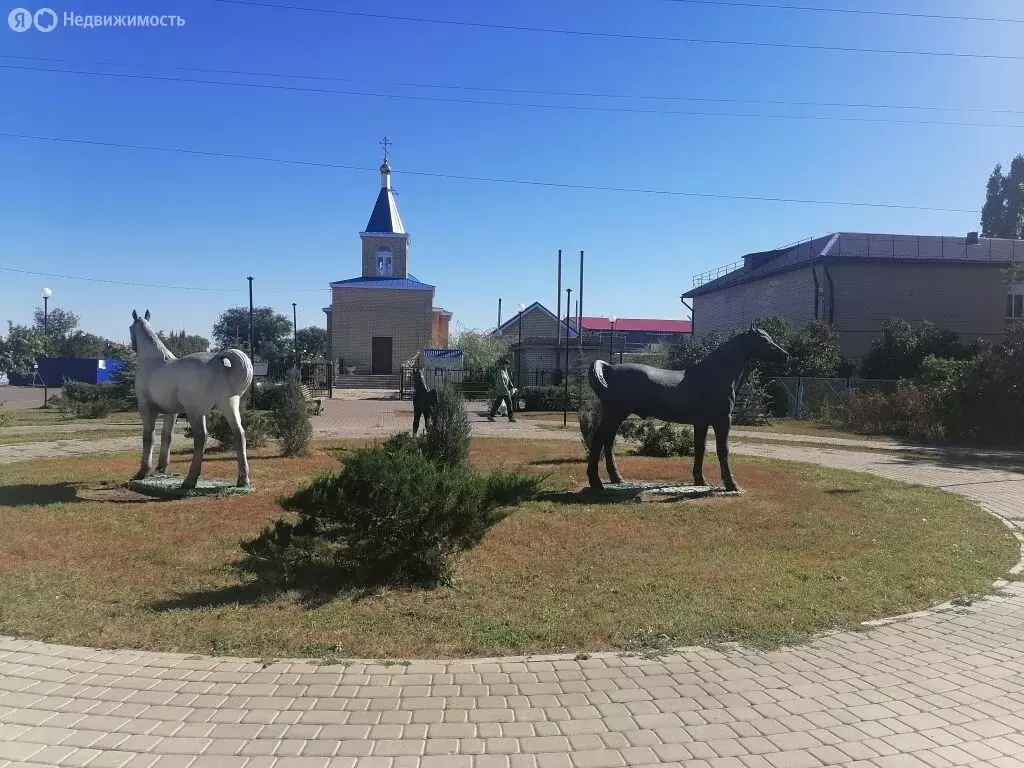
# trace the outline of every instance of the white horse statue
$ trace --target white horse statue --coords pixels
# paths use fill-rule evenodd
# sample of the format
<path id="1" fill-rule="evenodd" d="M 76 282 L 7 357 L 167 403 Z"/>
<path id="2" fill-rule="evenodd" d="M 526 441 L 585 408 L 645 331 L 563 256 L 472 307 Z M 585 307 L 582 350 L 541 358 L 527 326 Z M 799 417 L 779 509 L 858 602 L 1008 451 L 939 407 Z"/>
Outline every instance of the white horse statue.
<path id="1" fill-rule="evenodd" d="M 165 473 L 169 462 L 170 446 L 177 413 L 186 413 L 193 434 L 194 452 L 188 474 L 181 487 L 187 489 L 195 487 L 200 475 L 207 436 L 206 415 L 215 404 L 226 417 L 235 437 L 238 467 L 237 486 L 247 486 L 250 480 L 245 437 L 239 411 L 240 398 L 252 383 L 253 367 L 248 356 L 240 350 L 228 349 L 213 353 L 194 353 L 178 360 L 160 340 L 149 322 L 151 316 L 148 309 L 142 318 L 133 310 L 133 323 L 130 328 L 132 346 L 139 358 L 135 382 L 139 413 L 143 423 L 143 449 L 141 467 L 133 479 L 141 479 L 150 474 L 152 448 L 156 417 L 159 413 L 164 417 L 157 473 Z"/>

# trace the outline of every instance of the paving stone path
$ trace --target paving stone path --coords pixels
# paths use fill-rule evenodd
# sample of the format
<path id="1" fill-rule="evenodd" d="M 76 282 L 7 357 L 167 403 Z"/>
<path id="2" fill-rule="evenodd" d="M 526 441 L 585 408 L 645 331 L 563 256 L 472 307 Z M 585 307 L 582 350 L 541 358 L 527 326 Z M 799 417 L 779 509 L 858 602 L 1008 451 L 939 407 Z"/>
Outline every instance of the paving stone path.
<path id="1" fill-rule="evenodd" d="M 828 635 L 806 645 L 774 651 L 690 648 L 654 660 L 606 654 L 384 664 L 367 660 L 321 667 L 302 660 L 275 662 L 69 647 L 0 637 L 0 766 L 129 766 L 139 768 L 595 768 L 602 766 L 691 766 L 695 768 L 814 768 L 831 764 L 867 768 L 945 768 L 949 766 L 1024 767 L 1024 584 L 1011 580 L 995 595 L 968 606 L 943 606 L 861 632 Z M 1024 520 L 1024 474 L 826 447 L 737 443 L 736 452 L 821 463 L 946 489 L 967 496 L 1014 527 Z"/>

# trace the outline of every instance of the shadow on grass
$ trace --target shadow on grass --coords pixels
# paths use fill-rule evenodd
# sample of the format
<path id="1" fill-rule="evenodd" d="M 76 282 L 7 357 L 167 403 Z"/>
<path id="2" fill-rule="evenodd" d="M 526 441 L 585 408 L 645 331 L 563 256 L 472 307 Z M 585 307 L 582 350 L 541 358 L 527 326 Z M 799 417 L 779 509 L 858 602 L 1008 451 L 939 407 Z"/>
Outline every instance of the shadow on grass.
<path id="1" fill-rule="evenodd" d="M 251 581 L 223 587 L 197 591 L 181 594 L 177 597 L 151 603 L 150 608 L 157 612 L 214 609 L 235 605 L 250 606 L 268 603 L 285 595 L 295 595 L 303 608 L 314 609 L 340 598 L 358 602 L 378 594 L 386 588 L 390 591 L 397 589 L 414 591 L 423 588 L 412 586 L 395 587 L 375 586 L 356 586 L 349 582 L 327 579 L 319 580 L 311 579 L 307 582 L 285 587 L 281 587 L 260 581 Z"/>
<path id="2" fill-rule="evenodd" d="M 55 484 L 30 484 L 10 485 L 0 488 L 0 506 L 18 507 L 23 506 L 43 506 L 55 504 L 70 503 L 79 501 L 76 486 L 68 483 L 57 483 Z"/>
<path id="3" fill-rule="evenodd" d="M 551 466 L 576 464 L 585 465 L 587 459 L 578 457 L 562 457 L 564 458 L 544 459 L 535 460 L 528 463 L 529 466 Z"/>

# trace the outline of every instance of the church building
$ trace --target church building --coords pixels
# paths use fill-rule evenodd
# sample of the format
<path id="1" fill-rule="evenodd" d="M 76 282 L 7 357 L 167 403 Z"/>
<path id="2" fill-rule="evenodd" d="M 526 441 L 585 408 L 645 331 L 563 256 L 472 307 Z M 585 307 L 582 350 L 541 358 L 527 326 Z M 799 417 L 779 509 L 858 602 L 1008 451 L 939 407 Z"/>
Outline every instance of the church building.
<path id="1" fill-rule="evenodd" d="M 381 187 L 365 230 L 361 234 L 361 275 L 331 283 L 332 303 L 326 308 L 329 356 L 340 374 L 371 375 L 397 375 L 402 364 L 412 359 L 425 348 L 447 346 L 451 313 L 434 306 L 435 287 L 420 281 L 409 272 L 410 237 L 401 218 L 391 181 L 391 170 L 387 157 L 388 142 L 385 138 L 385 159 L 380 167 Z"/>

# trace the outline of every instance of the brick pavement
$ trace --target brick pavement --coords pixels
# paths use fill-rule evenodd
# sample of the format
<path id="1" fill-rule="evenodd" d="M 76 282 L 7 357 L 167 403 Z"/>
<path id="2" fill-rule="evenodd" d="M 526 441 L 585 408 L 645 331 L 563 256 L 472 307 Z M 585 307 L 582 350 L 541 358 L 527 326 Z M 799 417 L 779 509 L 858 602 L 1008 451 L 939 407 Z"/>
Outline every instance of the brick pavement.
<path id="1" fill-rule="evenodd" d="M 0 765 L 293 768 L 517 768 L 584 768 L 588 766 L 662 765 L 701 768 L 794 768 L 836 765 L 870 768 L 944 768 L 948 766 L 1024 767 L 1024 585 L 1014 579 L 990 597 L 967 606 L 942 606 L 858 632 L 827 635 L 803 646 L 764 653 L 744 648 L 689 648 L 655 659 L 606 654 L 384 664 L 367 660 L 322 667 L 303 661 L 279 661 L 266 665 L 253 660 L 75 648 L 0 637 Z M 815 462 L 942 488 L 968 496 L 1012 525 L 1024 519 L 1024 475 L 979 467 L 950 466 L 898 456 L 836 450 L 825 446 L 737 444 L 736 452 Z"/>

